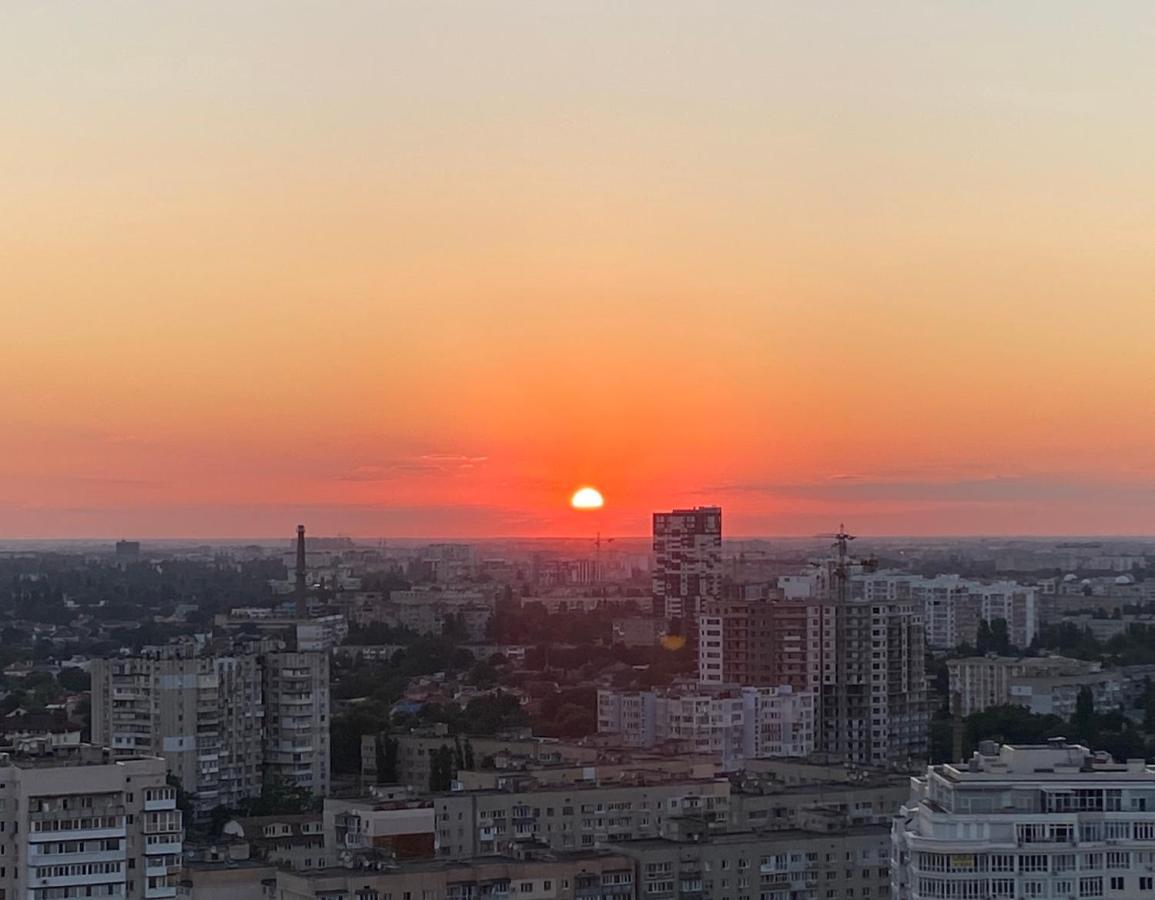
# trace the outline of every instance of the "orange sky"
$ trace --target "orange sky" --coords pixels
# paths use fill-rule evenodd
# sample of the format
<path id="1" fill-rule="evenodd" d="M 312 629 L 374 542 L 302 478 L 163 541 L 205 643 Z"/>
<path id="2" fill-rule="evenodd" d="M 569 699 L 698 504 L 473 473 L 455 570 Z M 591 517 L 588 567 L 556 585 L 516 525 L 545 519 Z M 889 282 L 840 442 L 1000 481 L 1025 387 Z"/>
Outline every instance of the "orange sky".
<path id="1" fill-rule="evenodd" d="M 228 3 L 11 4 L 1 12 L 0 287 L 5 339 L 0 358 L 0 537 L 276 536 L 303 520 L 313 533 L 398 536 L 645 533 L 651 509 L 720 502 L 729 534 L 805 534 L 844 522 L 860 533 L 1155 533 L 1154 301 L 1155 15 L 1146 4 L 844 4 L 748 2 Z M 594 516 L 567 510 L 569 493 L 584 482 L 601 487 L 609 504 Z"/>

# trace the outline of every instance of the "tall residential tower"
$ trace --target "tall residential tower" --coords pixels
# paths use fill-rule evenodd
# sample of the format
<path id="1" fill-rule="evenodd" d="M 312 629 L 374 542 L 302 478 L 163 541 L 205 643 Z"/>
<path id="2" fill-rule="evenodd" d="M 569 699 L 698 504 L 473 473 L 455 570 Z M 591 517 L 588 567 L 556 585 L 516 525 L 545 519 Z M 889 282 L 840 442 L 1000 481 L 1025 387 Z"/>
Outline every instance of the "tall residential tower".
<path id="1" fill-rule="evenodd" d="M 667 513 L 654 513 L 653 518 L 653 538 L 654 566 L 652 572 L 652 589 L 655 611 L 669 619 L 696 620 L 704 603 L 719 599 L 721 592 L 722 511 L 720 507 L 697 507 L 690 509 L 676 509 Z"/>

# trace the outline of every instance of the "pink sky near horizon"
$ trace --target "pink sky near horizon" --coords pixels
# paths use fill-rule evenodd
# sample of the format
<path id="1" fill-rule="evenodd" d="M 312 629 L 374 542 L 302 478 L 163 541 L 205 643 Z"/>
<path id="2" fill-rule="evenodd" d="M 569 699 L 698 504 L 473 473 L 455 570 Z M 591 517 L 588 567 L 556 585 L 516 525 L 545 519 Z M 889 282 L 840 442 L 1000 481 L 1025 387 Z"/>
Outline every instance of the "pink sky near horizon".
<path id="1" fill-rule="evenodd" d="M 855 6 L 761 2 L 342 3 L 155 4 L 125 0 L 105 5 L 14 5 L 1 11 L 0 97 L 6 111 L 0 166 L 0 297 L 6 340 L 0 359 L 0 537 L 238 537 L 289 534 L 300 520 L 314 533 L 412 537 L 646 534 L 652 510 L 721 503 L 728 535 L 809 534 L 845 523 L 860 534 L 1155 534 L 1155 418 L 1151 417 L 1155 205 L 1154 12 L 1142 3 L 936 6 L 911 1 Z M 570 511 L 567 498 L 583 483 L 602 489 L 608 506 L 596 514 Z"/>

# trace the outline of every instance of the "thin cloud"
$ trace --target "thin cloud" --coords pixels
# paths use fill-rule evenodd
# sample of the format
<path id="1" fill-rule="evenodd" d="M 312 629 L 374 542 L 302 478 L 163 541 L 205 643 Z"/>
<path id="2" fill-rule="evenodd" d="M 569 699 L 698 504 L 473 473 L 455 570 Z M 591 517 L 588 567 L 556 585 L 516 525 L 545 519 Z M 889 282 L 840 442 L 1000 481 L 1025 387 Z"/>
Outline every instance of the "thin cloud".
<path id="1" fill-rule="evenodd" d="M 377 464 L 363 464 L 338 477 L 338 481 L 365 482 L 376 482 L 393 480 L 407 476 L 432 477 L 446 477 L 464 474 L 485 464 L 488 460 L 488 456 L 473 456 L 456 453 L 431 453 L 408 457 L 401 457 Z"/>

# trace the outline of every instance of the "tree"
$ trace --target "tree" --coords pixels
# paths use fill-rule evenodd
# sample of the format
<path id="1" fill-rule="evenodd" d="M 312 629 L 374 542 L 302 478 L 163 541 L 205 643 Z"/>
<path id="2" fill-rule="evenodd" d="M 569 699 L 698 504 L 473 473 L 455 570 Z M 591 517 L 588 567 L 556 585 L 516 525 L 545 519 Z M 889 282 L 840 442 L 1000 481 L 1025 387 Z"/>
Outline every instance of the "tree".
<path id="1" fill-rule="evenodd" d="M 470 770 L 475 769 L 475 760 L 474 751 L 470 740 L 467 737 L 464 746 L 464 768 Z"/>
<path id="2" fill-rule="evenodd" d="M 1096 727 L 1096 720 L 1093 695 L 1090 686 L 1084 685 L 1079 690 L 1076 700 L 1076 708 L 1071 723 L 1076 736 L 1084 740 L 1089 740 L 1095 735 Z"/>
<path id="3" fill-rule="evenodd" d="M 1011 650 L 1008 627 L 1005 619 L 996 618 L 989 621 L 981 619 L 979 623 L 976 642 L 976 650 L 981 655 L 988 653 L 995 653 L 999 655 L 1008 655 Z"/>
<path id="4" fill-rule="evenodd" d="M 447 744 L 443 744 L 430 754 L 430 765 L 429 788 L 431 792 L 442 792 L 447 791 L 451 788 L 454 771 L 453 766 L 453 751 Z"/>
<path id="5" fill-rule="evenodd" d="M 1143 726 L 1145 731 L 1150 734 L 1155 732 L 1155 684 L 1152 683 L 1150 676 L 1146 676 L 1144 682 L 1143 706 L 1144 712 L 1144 722 Z"/>

